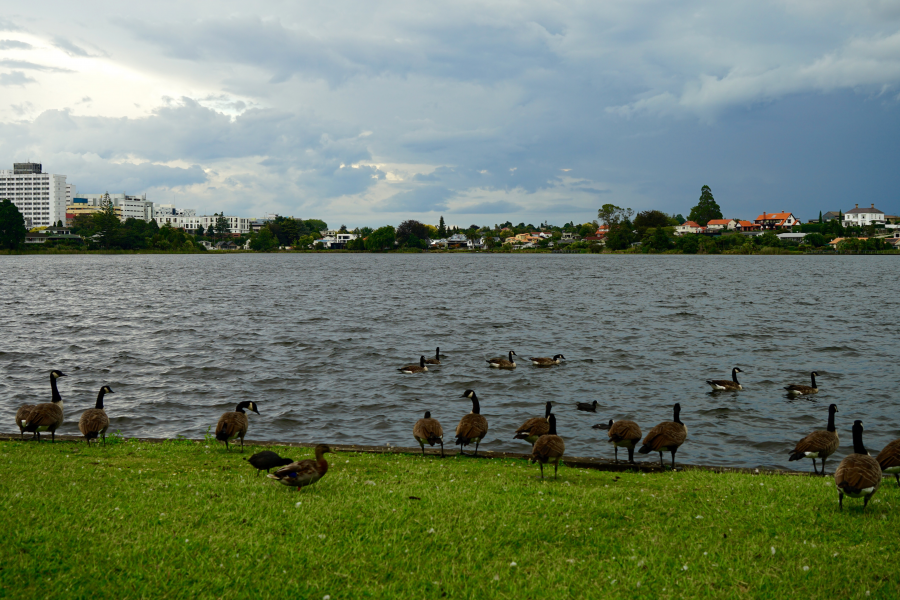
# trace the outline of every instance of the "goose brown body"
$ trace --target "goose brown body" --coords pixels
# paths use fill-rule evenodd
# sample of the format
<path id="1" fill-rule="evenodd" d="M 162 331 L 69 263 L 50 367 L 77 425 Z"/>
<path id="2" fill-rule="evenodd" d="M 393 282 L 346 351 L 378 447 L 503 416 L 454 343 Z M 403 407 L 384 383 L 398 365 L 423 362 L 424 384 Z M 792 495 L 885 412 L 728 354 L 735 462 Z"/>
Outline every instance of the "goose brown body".
<path id="1" fill-rule="evenodd" d="M 853 427 L 854 452 L 843 459 L 836 470 L 834 476 L 839 495 L 839 506 L 842 510 L 842 502 L 845 495 L 855 498 L 864 498 L 864 510 L 871 498 L 877 491 L 880 486 L 883 476 L 881 467 L 876 459 L 868 455 L 862 440 L 863 427 L 861 421 L 856 420 Z"/>
<path id="2" fill-rule="evenodd" d="M 532 465 L 536 462 L 540 463 L 541 475 L 543 479 L 543 465 L 549 463 L 554 464 L 554 475 L 557 476 L 558 466 L 560 460 L 564 454 L 565 450 L 565 444 L 563 439 L 557 434 L 556 425 L 556 416 L 551 414 L 549 417 L 549 429 L 548 433 L 541 436 L 535 443 L 533 447 L 531 459 Z"/>
<path id="3" fill-rule="evenodd" d="M 714 391 L 739 391 L 743 389 L 737 378 L 737 372 L 744 372 L 735 366 L 732 370 L 732 380 L 707 380 L 706 383 L 712 387 Z"/>
<path id="4" fill-rule="evenodd" d="M 414 364 L 406 365 L 398 369 L 401 372 L 405 374 L 412 374 L 426 372 L 429 370 L 426 366 L 426 360 L 423 354 L 420 358 L 419 364 Z"/>
<path id="5" fill-rule="evenodd" d="M 895 475 L 898 486 L 900 486 L 900 438 L 891 442 L 883 448 L 876 458 L 881 468 L 883 473 L 890 473 Z"/>
<path id="6" fill-rule="evenodd" d="M 423 418 L 416 421 L 413 431 L 414 437 L 421 447 L 423 456 L 425 455 L 424 446 L 427 442 L 432 447 L 438 442 L 441 447 L 441 457 L 444 457 L 443 444 L 443 431 L 441 426 L 437 419 L 432 418 L 430 411 L 426 411 Z"/>
<path id="7" fill-rule="evenodd" d="M 549 422 L 549 418 L 552 408 L 552 403 L 548 401 L 545 406 L 545 416 L 530 418 L 521 426 L 515 431 L 514 439 L 522 439 L 533 444 L 543 435 L 548 434 L 550 427 Z"/>
<path id="8" fill-rule="evenodd" d="M 23 405 L 17 411 L 16 418 L 21 437 L 27 432 L 34 433 L 35 438 L 40 441 L 40 432 L 48 430 L 51 434 L 51 442 L 55 441 L 55 430 L 64 422 L 63 402 L 57 387 L 57 379 L 66 375 L 55 369 L 50 375 L 51 391 L 51 402 L 32 405 Z"/>
<path id="9" fill-rule="evenodd" d="M 613 444 L 615 451 L 615 462 L 618 463 L 617 453 L 618 447 L 624 447 L 628 449 L 630 463 L 634 463 L 633 454 L 637 443 L 640 442 L 642 435 L 640 428 L 635 422 L 628 420 L 621 420 L 619 421 L 610 421 L 608 433 L 609 443 Z"/>
<path id="10" fill-rule="evenodd" d="M 439 346 L 436 349 L 434 358 L 426 359 L 425 362 L 426 364 L 439 365 L 441 364 L 440 360 L 441 356 Z"/>
<path id="11" fill-rule="evenodd" d="M 517 366 L 514 361 L 513 356 L 517 356 L 514 351 L 510 351 L 507 358 L 499 357 L 486 360 L 491 368 L 513 369 Z"/>
<path id="12" fill-rule="evenodd" d="M 473 405 L 472 412 L 463 416 L 456 429 L 456 444 L 460 446 L 460 454 L 463 454 L 462 448 L 474 442 L 476 446 L 474 455 L 477 456 L 478 446 L 488 432 L 488 422 L 480 413 L 480 404 L 474 390 L 466 390 L 462 397 L 466 397 L 471 399 Z"/>
<path id="13" fill-rule="evenodd" d="M 816 457 L 822 461 L 822 470 L 821 475 L 825 476 L 825 460 L 838 449 L 840 441 L 835 427 L 834 416 L 838 411 L 837 406 L 832 403 L 829 407 L 829 417 L 826 429 L 814 431 L 799 441 L 790 456 L 788 461 L 793 461 L 808 458 L 812 459 L 815 473 L 819 474 L 815 464 Z"/>
<path id="14" fill-rule="evenodd" d="M 811 372 L 811 386 L 795 384 L 788 385 L 784 389 L 792 396 L 810 395 L 818 392 L 816 380 L 817 372 Z"/>
<path id="15" fill-rule="evenodd" d="M 267 477 L 277 480 L 284 485 L 297 488 L 298 492 L 301 488 L 310 486 L 326 475 L 329 466 L 324 457 L 324 453 L 333 453 L 326 444 L 318 444 L 315 449 L 315 459 L 308 459 L 297 461 L 279 469 L 275 473 L 267 475 Z"/>
<path id="16" fill-rule="evenodd" d="M 533 357 L 529 359 L 535 367 L 536 366 L 547 367 L 561 364 L 561 360 L 565 360 L 565 358 L 562 354 L 558 354 L 551 358 L 549 357 Z"/>
<path id="17" fill-rule="evenodd" d="M 675 403 L 674 408 L 674 420 L 662 422 L 651 429 L 644 440 L 643 445 L 637 452 L 644 454 L 652 452 L 658 452 L 660 456 L 660 466 L 663 466 L 662 454 L 666 451 L 670 451 L 672 458 L 672 468 L 675 469 L 675 455 L 678 448 L 686 441 L 687 428 L 680 420 L 680 403 Z"/>
<path id="18" fill-rule="evenodd" d="M 109 426 L 109 419 L 105 411 L 103 402 L 105 394 L 114 392 L 107 386 L 103 386 L 99 391 L 96 403 L 95 408 L 84 411 L 79 420 L 79 429 L 88 445 L 92 439 L 97 439 L 101 438 L 105 446 L 105 434 Z"/>
<path id="19" fill-rule="evenodd" d="M 225 443 L 227 449 L 229 449 L 229 442 L 235 438 L 239 438 L 241 443 L 241 452 L 243 452 L 244 446 L 244 438 L 249 426 L 249 421 L 243 409 L 247 408 L 259 414 L 255 403 L 251 401 L 245 401 L 238 404 L 234 411 L 224 413 L 220 418 L 217 424 L 215 432 L 215 436 L 217 440 Z"/>

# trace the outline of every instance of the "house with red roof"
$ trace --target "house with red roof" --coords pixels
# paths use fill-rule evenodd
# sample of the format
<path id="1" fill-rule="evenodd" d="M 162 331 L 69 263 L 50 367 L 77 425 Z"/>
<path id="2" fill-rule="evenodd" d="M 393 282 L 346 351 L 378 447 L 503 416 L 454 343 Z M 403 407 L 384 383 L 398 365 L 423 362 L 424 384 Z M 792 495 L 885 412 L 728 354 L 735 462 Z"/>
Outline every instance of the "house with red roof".
<path id="1" fill-rule="evenodd" d="M 693 221 L 687 221 L 680 225 L 675 228 L 675 234 L 681 236 L 690 233 L 701 233 L 706 229 Z"/>
<path id="2" fill-rule="evenodd" d="M 738 219 L 712 219 L 707 224 L 707 231 L 712 232 L 717 232 L 725 230 L 735 230 L 738 225 Z"/>
<path id="3" fill-rule="evenodd" d="M 755 231 L 759 231 L 761 228 L 761 226 L 750 221 L 740 220 L 736 229 L 736 230 L 744 232 Z"/>
<path id="4" fill-rule="evenodd" d="M 763 213 L 754 220 L 755 224 L 759 225 L 762 230 L 787 229 L 791 228 L 796 224 L 800 224 L 800 221 L 790 212 L 784 212 L 777 213 Z"/>

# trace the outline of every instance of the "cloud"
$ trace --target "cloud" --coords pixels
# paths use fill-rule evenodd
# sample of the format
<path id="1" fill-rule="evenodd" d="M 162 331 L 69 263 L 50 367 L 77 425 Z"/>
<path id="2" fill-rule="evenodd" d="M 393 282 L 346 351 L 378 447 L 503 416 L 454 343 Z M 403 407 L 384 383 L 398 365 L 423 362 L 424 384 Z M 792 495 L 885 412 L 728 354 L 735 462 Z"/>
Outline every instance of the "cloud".
<path id="1" fill-rule="evenodd" d="M 67 69 L 42 65 L 26 61 L 7 59 L 0 59 L 0 67 L 14 68 L 26 70 L 32 70 L 51 73 L 73 73 L 74 71 Z"/>
<path id="2" fill-rule="evenodd" d="M 516 214 L 524 208 L 520 205 L 506 200 L 498 200 L 463 206 L 456 206 L 449 212 L 463 214 L 505 214 L 509 215 Z"/>
<path id="3" fill-rule="evenodd" d="M 0 17 L 0 31 L 19 31 L 22 29 L 16 25 L 11 21 L 5 18 Z"/>
<path id="4" fill-rule="evenodd" d="M 20 49 L 27 50 L 34 48 L 32 45 L 25 42 L 14 40 L 0 40 L 0 50 Z"/>
<path id="5" fill-rule="evenodd" d="M 35 83 L 36 80 L 27 76 L 22 71 L 14 71 L 10 73 L 0 73 L 0 86 L 24 86 L 29 83 Z"/>
<path id="6" fill-rule="evenodd" d="M 70 56 L 75 57 L 93 57 L 98 56 L 89 53 L 69 40 L 60 36 L 53 37 L 53 46 L 61 50 Z"/>
<path id="7" fill-rule="evenodd" d="M 448 206 L 447 201 L 455 195 L 455 193 L 443 187 L 429 186 L 397 193 L 385 200 L 375 205 L 373 209 L 379 212 L 414 213 L 421 213 L 447 210 Z"/>

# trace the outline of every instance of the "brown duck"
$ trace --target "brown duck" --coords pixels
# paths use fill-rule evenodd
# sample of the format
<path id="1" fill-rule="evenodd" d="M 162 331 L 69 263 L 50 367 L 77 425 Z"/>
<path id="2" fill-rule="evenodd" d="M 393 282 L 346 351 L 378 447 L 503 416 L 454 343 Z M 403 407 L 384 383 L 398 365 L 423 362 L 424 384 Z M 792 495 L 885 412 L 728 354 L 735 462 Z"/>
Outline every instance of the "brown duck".
<path id="1" fill-rule="evenodd" d="M 235 438 L 240 438 L 241 444 L 241 452 L 243 452 L 243 441 L 249 425 L 248 419 L 244 411 L 245 407 L 259 415 L 255 402 L 251 401 L 244 401 L 239 403 L 234 411 L 224 413 L 219 420 L 215 432 L 215 436 L 217 440 L 225 443 L 227 449 L 229 449 L 229 441 Z"/>
<path id="2" fill-rule="evenodd" d="M 424 445 L 427 443 L 433 447 L 435 443 L 439 443 L 441 447 L 441 457 L 444 458 L 443 443 L 443 431 L 439 422 L 435 419 L 431 417 L 430 411 L 426 411 L 423 418 L 416 421 L 413 431 L 414 437 L 421 447 L 423 456 L 425 455 Z"/>
<path id="3" fill-rule="evenodd" d="M 641 441 L 642 433 L 640 428 L 635 422 L 628 420 L 624 420 L 616 421 L 610 420 L 608 432 L 609 443 L 614 444 L 615 454 L 615 461 L 618 465 L 617 451 L 619 447 L 624 447 L 628 449 L 629 459 L 629 463 L 634 464 L 633 454 L 636 444 Z"/>
<path id="4" fill-rule="evenodd" d="M 307 459 L 295 462 L 279 469 L 275 473 L 266 475 L 268 477 L 277 480 L 284 485 L 291 487 L 296 487 L 298 492 L 304 487 L 307 487 L 315 483 L 327 473 L 329 466 L 324 457 L 324 453 L 333 453 L 326 444 L 318 444 L 315 449 L 315 459 Z"/>
<path id="5" fill-rule="evenodd" d="M 674 416 L 673 421 L 665 421 L 652 428 L 644 440 L 643 446 L 637 451 L 642 454 L 648 454 L 652 452 L 658 452 L 660 456 L 660 466 L 663 467 L 663 452 L 670 451 L 672 459 L 672 468 L 675 469 L 675 455 L 678 448 L 686 441 L 687 427 L 680 421 L 680 403 L 676 403 L 673 408 Z"/>
<path id="6" fill-rule="evenodd" d="M 554 464 L 554 477 L 557 478 L 558 464 L 565 451 L 565 444 L 562 438 L 557 435 L 556 422 L 556 416 L 551 414 L 549 417 L 549 432 L 538 439 L 535 443 L 532 452 L 531 463 L 539 462 L 541 471 L 541 478 L 543 478 L 543 465 L 549 463 Z"/>
<path id="7" fill-rule="evenodd" d="M 50 375 L 51 393 L 51 402 L 34 405 L 23 405 L 17 410 L 16 421 L 20 431 L 20 437 L 24 437 L 24 432 L 30 432 L 34 434 L 33 439 L 40 441 L 40 431 L 51 431 L 51 442 L 55 441 L 55 431 L 64 421 L 63 402 L 57 387 L 57 379 L 66 375 L 58 370 L 53 370 Z"/>
<path id="8" fill-rule="evenodd" d="M 845 495 L 855 498 L 864 498 L 864 510 L 872 496 L 877 492 L 883 477 L 882 470 L 877 460 L 869 455 L 862 441 L 863 428 L 861 420 L 856 420 L 852 428 L 853 436 L 854 452 L 843 459 L 836 470 L 834 476 L 839 495 L 839 506 L 842 511 L 842 502 Z"/>
<path id="9" fill-rule="evenodd" d="M 466 390 L 462 396 L 471 399 L 473 407 L 471 412 L 463 417 L 458 424 L 456 431 L 456 444 L 460 446 L 460 455 L 464 454 L 462 448 L 474 442 L 476 446 L 474 456 L 477 456 L 478 446 L 488 431 L 488 425 L 487 421 L 480 413 L 480 404 L 474 390 Z"/>
<path id="10" fill-rule="evenodd" d="M 838 410 L 835 404 L 830 404 L 829 409 L 829 416 L 826 430 L 818 430 L 814 431 L 798 442 L 789 458 L 789 462 L 806 458 L 812 458 L 814 471 L 818 474 L 815 461 L 818 457 L 822 462 L 822 470 L 821 475 L 825 476 L 825 460 L 839 448 L 839 436 L 835 428 L 834 415 Z"/>
<path id="11" fill-rule="evenodd" d="M 104 385 L 99 391 L 94 409 L 89 409 L 83 412 L 79 420 L 79 429 L 84 437 L 87 444 L 90 445 L 90 441 L 101 437 L 105 446 L 105 434 L 109 426 L 109 419 L 104 409 L 104 395 L 114 393 L 109 386 Z"/>
<path id="12" fill-rule="evenodd" d="M 520 427 L 515 431 L 514 439 L 521 439 L 533 444 L 542 436 L 549 432 L 549 419 L 552 408 L 552 404 L 549 400 L 545 406 L 545 413 L 544 417 L 535 417 L 529 419 Z"/>

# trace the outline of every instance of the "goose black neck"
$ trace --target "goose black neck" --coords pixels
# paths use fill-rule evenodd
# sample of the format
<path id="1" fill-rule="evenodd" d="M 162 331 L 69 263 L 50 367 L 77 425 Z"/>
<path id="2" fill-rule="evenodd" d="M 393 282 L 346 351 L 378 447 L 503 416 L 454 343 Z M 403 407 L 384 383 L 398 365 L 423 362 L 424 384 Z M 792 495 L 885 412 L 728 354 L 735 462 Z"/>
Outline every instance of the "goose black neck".
<path id="1" fill-rule="evenodd" d="M 557 435 L 556 422 L 555 416 L 552 416 L 549 421 L 549 435 Z"/>
<path id="2" fill-rule="evenodd" d="M 437 347 L 435 353 L 435 358 L 440 358 L 440 349 L 441 348 Z"/>
<path id="3" fill-rule="evenodd" d="M 674 412 L 674 422 L 678 423 L 682 423 L 680 419 L 680 409 L 681 409 L 680 405 L 676 404 L 673 410 Z"/>
<path id="4" fill-rule="evenodd" d="M 50 378 L 52 393 L 52 402 L 57 403 L 62 401 L 61 396 L 58 391 L 56 379 L 52 374 Z"/>
<path id="5" fill-rule="evenodd" d="M 856 424 L 853 428 L 853 439 L 854 453 L 856 454 L 869 455 L 863 443 L 862 435 L 863 433 L 863 429 L 862 425 Z"/>
<path id="6" fill-rule="evenodd" d="M 545 413 L 545 418 L 549 418 L 551 411 L 552 407 L 551 402 L 548 401 L 546 404 Z"/>
<path id="7" fill-rule="evenodd" d="M 105 388 L 101 388 L 98 394 L 95 406 L 96 409 L 104 409 L 104 404 Z"/>
<path id="8" fill-rule="evenodd" d="M 472 403 L 473 404 L 472 413 L 476 414 L 480 414 L 480 405 L 476 395 L 473 393 L 471 397 Z"/>
<path id="9" fill-rule="evenodd" d="M 509 362 L 514 362 L 513 358 L 513 354 L 511 350 L 508 355 L 508 358 Z"/>
<path id="10" fill-rule="evenodd" d="M 733 368 L 732 373 L 733 382 L 736 383 L 738 383 L 737 374 L 737 369 L 735 368 Z"/>
<path id="11" fill-rule="evenodd" d="M 814 374 L 813 372 L 811 375 L 811 387 L 815 389 L 817 389 L 815 372 Z"/>
<path id="12" fill-rule="evenodd" d="M 236 407 L 235 412 L 244 413 L 244 402 L 240 402 Z"/>
<path id="13" fill-rule="evenodd" d="M 827 427 L 827 431 L 832 432 L 836 432 L 835 423 L 835 411 L 832 407 L 829 410 L 829 417 Z"/>

